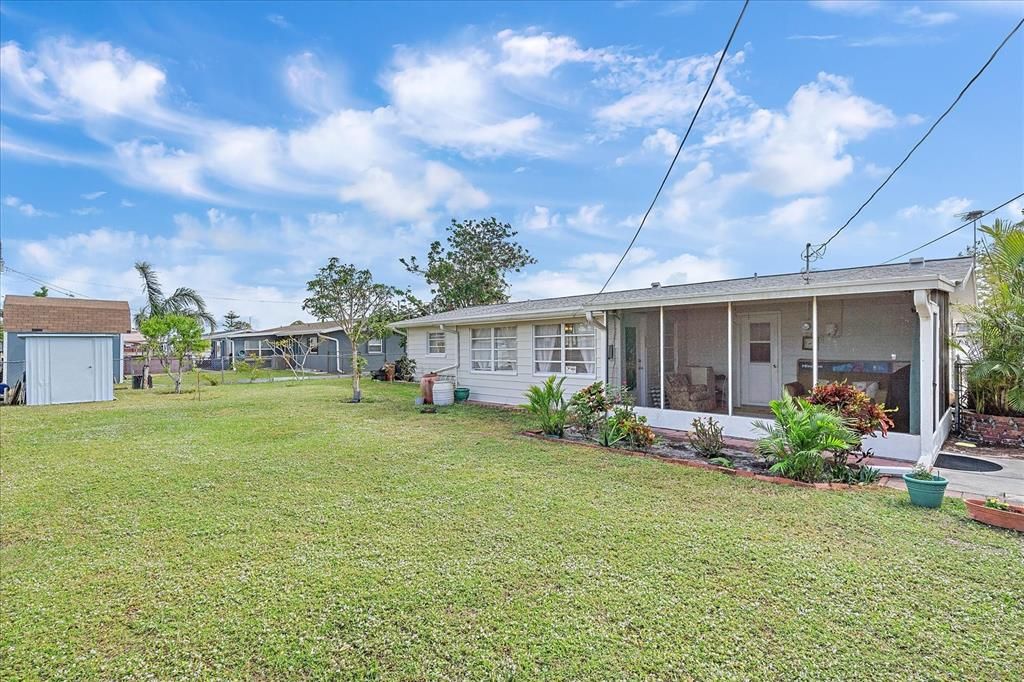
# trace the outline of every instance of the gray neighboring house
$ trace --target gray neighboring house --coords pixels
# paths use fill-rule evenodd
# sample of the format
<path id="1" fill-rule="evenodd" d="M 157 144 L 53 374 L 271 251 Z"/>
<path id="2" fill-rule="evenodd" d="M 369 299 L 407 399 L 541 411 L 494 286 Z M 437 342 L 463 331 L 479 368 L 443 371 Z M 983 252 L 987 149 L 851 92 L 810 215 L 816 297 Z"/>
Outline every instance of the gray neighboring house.
<path id="1" fill-rule="evenodd" d="M 211 343 L 210 365 L 213 369 L 229 368 L 232 360 L 245 357 L 258 356 L 265 359 L 268 367 L 276 369 L 288 369 L 284 359 L 272 351 L 270 343 L 292 338 L 295 344 L 294 352 L 300 361 L 306 349 L 313 346 L 306 357 L 304 366 L 305 370 L 329 373 L 350 374 L 352 370 L 351 344 L 348 337 L 336 324 L 328 322 L 294 324 L 265 329 L 253 330 L 248 329 L 216 332 L 205 336 Z M 395 361 L 404 355 L 403 337 L 395 333 L 381 339 L 373 339 L 359 345 L 359 355 L 367 360 L 364 371 L 371 372 L 378 370 L 386 363 Z"/>

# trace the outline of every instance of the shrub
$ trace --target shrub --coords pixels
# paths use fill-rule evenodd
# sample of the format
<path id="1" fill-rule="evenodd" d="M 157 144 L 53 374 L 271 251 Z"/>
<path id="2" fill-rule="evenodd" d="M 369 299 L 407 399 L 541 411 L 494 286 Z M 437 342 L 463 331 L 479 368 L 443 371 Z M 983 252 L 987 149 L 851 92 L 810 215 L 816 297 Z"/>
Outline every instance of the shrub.
<path id="1" fill-rule="evenodd" d="M 729 458 L 720 456 L 709 459 L 709 463 L 731 469 L 735 467 L 733 463 Z"/>
<path id="2" fill-rule="evenodd" d="M 257 355 L 249 355 L 235 360 L 235 372 L 246 377 L 251 382 L 260 377 L 262 366 L 262 358 Z"/>
<path id="3" fill-rule="evenodd" d="M 922 464 L 916 464 L 911 470 L 908 476 L 911 478 L 919 480 L 933 480 L 937 477 L 932 474 L 930 468 Z"/>
<path id="4" fill-rule="evenodd" d="M 394 362 L 395 369 L 395 379 L 399 381 L 412 381 L 414 377 L 416 368 L 416 361 L 404 355 Z"/>
<path id="5" fill-rule="evenodd" d="M 570 414 L 573 422 L 584 432 L 590 433 L 599 422 L 604 419 L 611 406 L 611 402 L 606 394 L 603 382 L 597 381 L 575 393 L 569 402 Z"/>
<path id="6" fill-rule="evenodd" d="M 707 417 L 706 422 L 700 418 L 696 418 L 691 422 L 692 430 L 689 435 L 689 441 L 692 447 L 702 456 L 711 458 L 718 457 L 724 449 L 725 444 L 722 437 L 723 429 L 712 417 Z"/>
<path id="7" fill-rule="evenodd" d="M 863 436 L 872 436 L 877 430 L 884 438 L 894 425 L 889 415 L 897 409 L 886 409 L 884 405 L 873 403 L 865 392 L 843 381 L 823 384 L 815 386 L 807 400 L 811 404 L 829 407 L 846 419 L 849 426 Z"/>
<path id="8" fill-rule="evenodd" d="M 646 450 L 655 444 L 657 437 L 653 430 L 646 422 L 646 417 L 637 415 L 630 413 L 632 417 L 624 422 L 627 433 L 627 438 L 632 446 L 637 448 Z"/>
<path id="9" fill-rule="evenodd" d="M 625 423 L 610 417 L 599 422 L 595 439 L 601 445 L 607 447 L 612 447 L 626 439 L 629 434 Z"/>
<path id="10" fill-rule="evenodd" d="M 566 377 L 557 378 L 550 375 L 543 385 L 532 385 L 525 394 L 528 400 L 526 408 L 530 413 L 539 418 L 543 433 L 560 437 L 564 435 L 565 426 L 568 414 L 568 408 L 564 396 L 563 385 Z"/>
<path id="11" fill-rule="evenodd" d="M 838 452 L 849 451 L 859 446 L 860 437 L 845 422 L 841 416 L 826 407 L 812 404 L 801 398 L 793 398 L 784 392 L 781 399 L 771 401 L 770 406 L 775 418 L 774 424 L 756 420 L 755 426 L 767 435 L 757 443 L 757 450 L 773 463 L 769 470 L 785 477 L 808 482 L 820 481 L 825 471 L 824 452 Z"/>

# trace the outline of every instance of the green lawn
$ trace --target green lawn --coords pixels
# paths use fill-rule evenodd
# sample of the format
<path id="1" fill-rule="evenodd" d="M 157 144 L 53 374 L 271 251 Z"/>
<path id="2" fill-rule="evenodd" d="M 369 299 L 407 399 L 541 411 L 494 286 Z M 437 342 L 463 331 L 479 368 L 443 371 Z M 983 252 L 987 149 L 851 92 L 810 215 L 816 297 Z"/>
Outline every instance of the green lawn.
<path id="1" fill-rule="evenodd" d="M 518 437 L 525 416 L 465 405 L 430 416 L 413 408 L 414 386 L 364 383 L 367 403 L 347 404 L 347 380 L 204 387 L 202 398 L 119 389 L 116 403 L 1 409 L 0 673 L 3 678 L 233 678 L 806 679 L 1024 679 L 1024 540 L 968 521 L 958 500 L 933 511 L 913 508 L 895 491 L 820 492 L 761 483 L 620 454 Z"/>

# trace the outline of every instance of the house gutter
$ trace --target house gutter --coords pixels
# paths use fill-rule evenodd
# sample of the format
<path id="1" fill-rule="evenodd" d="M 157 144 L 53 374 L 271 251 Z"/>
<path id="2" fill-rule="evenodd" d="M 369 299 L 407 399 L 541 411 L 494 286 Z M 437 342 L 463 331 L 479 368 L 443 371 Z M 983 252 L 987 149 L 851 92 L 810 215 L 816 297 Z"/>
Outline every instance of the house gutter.
<path id="1" fill-rule="evenodd" d="M 585 315 L 587 322 L 603 330 L 608 330 L 605 322 L 598 321 L 594 317 L 593 311 L 587 310 Z"/>
<path id="2" fill-rule="evenodd" d="M 342 368 L 340 350 L 340 344 L 339 340 L 329 336 L 323 334 L 318 332 L 317 336 L 323 339 L 325 339 L 334 343 L 336 347 L 336 364 L 338 373 L 342 375 Z"/>

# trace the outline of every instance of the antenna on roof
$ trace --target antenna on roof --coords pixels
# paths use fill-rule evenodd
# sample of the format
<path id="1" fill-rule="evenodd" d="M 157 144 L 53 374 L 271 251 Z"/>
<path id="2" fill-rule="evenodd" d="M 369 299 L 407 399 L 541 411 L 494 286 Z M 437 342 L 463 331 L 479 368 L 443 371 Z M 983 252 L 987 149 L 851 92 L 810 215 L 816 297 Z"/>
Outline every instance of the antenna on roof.
<path id="1" fill-rule="evenodd" d="M 804 261 L 804 266 L 802 270 L 802 277 L 806 285 L 810 282 L 811 263 L 820 259 L 824 256 L 827 247 L 827 243 L 818 246 L 812 249 L 812 244 L 807 242 L 801 256 Z"/>

